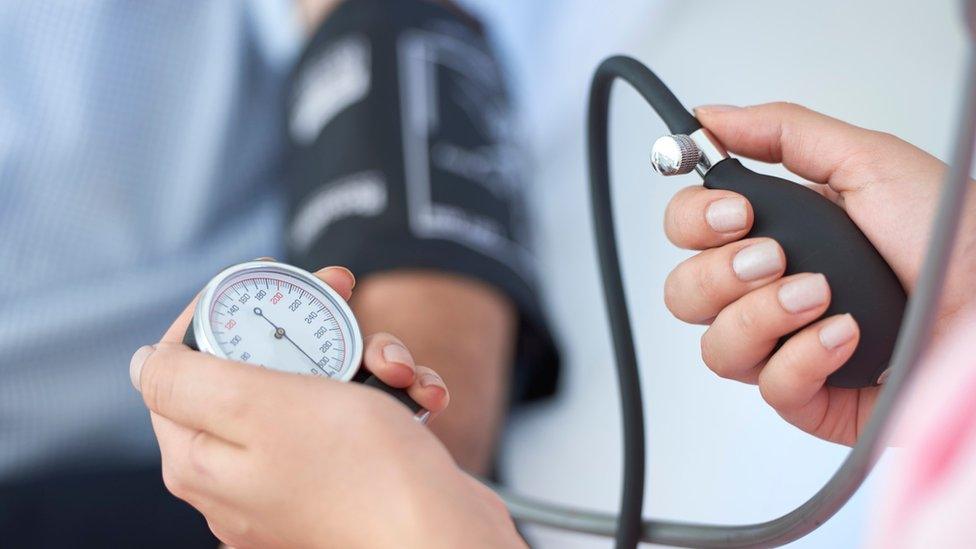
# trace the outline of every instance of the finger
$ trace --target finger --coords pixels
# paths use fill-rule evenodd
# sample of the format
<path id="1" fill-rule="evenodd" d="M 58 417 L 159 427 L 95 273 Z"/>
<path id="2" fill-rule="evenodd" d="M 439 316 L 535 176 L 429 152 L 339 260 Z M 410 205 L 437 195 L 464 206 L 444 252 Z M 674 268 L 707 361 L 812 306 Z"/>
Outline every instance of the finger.
<path id="1" fill-rule="evenodd" d="M 355 277 L 349 269 L 339 266 L 325 267 L 314 274 L 339 293 L 347 302 L 351 297 L 356 281 Z"/>
<path id="2" fill-rule="evenodd" d="M 248 518 L 247 513 L 243 512 L 234 505 L 226 505 L 222 506 L 216 506 L 208 512 L 204 514 L 207 520 L 208 526 L 215 537 L 222 543 L 219 549 L 235 549 L 261 546 L 255 538 L 256 533 L 253 525 Z"/>
<path id="3" fill-rule="evenodd" d="M 830 289 L 825 277 L 821 274 L 804 273 L 783 278 L 747 294 L 721 311 L 702 337 L 701 348 L 703 359 L 708 367 L 721 377 L 752 383 L 756 381 L 758 372 L 756 367 L 770 354 L 779 338 L 796 330 L 819 317 L 826 310 L 830 300 Z"/>
<path id="4" fill-rule="evenodd" d="M 782 164 L 793 173 L 816 183 L 842 183 L 835 191 L 854 190 L 846 185 L 866 183 L 834 177 L 843 172 L 847 166 L 857 164 L 864 155 L 874 153 L 880 148 L 890 148 L 896 140 L 885 134 L 858 127 L 792 103 L 779 102 L 747 107 L 705 106 L 695 109 L 696 117 L 729 151 L 762 161 Z"/>
<path id="5" fill-rule="evenodd" d="M 677 246 L 688 249 L 703 249 L 718 246 L 738 239 L 746 235 L 753 225 L 753 214 L 751 206 L 745 198 L 731 191 L 706 189 L 700 186 L 691 186 L 677 192 L 668 205 L 665 214 L 665 231 L 669 240 Z"/>
<path id="6" fill-rule="evenodd" d="M 850 443 L 857 438 L 848 436 L 843 432 L 856 423 L 857 406 L 851 407 L 839 415 L 841 419 L 835 426 L 824 422 L 830 408 L 844 403 L 855 404 L 849 394 L 833 392 L 825 385 L 828 376 L 845 364 L 857 347 L 860 335 L 857 323 L 850 314 L 829 317 L 807 327 L 793 336 L 771 357 L 759 374 L 759 390 L 765 400 L 785 419 L 799 428 L 837 442 Z"/>
<path id="7" fill-rule="evenodd" d="M 405 388 L 413 384 L 416 378 L 416 365 L 411 353 L 399 339 L 387 333 L 377 333 L 365 338 L 364 365 L 378 378 L 390 387 Z"/>
<path id="8" fill-rule="evenodd" d="M 448 389 L 442 378 L 433 369 L 423 366 L 416 366 L 417 381 L 407 388 L 407 392 L 412 399 L 433 415 L 440 413 L 448 406 L 450 399 Z"/>
<path id="9" fill-rule="evenodd" d="M 156 436 L 160 451 L 163 485 L 175 496 L 191 504 L 198 499 L 187 483 L 183 482 L 175 472 L 185 470 L 186 452 L 176 452 L 173 448 L 184 448 L 188 446 L 194 435 L 200 431 L 184 427 L 164 417 L 150 411 L 150 418 L 153 430 Z"/>
<path id="10" fill-rule="evenodd" d="M 859 339 L 859 327 L 851 315 L 843 314 L 829 317 L 807 327 L 794 335 L 778 350 L 771 356 L 759 374 L 759 386 L 764 399 L 777 411 L 795 416 L 803 413 L 805 407 L 822 405 L 824 401 L 815 399 L 824 387 L 827 377 L 844 364 L 854 352 Z"/>
<path id="11" fill-rule="evenodd" d="M 164 484 L 171 493 L 203 511 L 208 502 L 222 501 L 223 496 L 222 492 L 236 483 L 230 481 L 230 472 L 236 470 L 244 455 L 244 450 L 240 447 L 208 433 L 183 426 L 159 414 L 150 413 L 152 425 L 160 448 Z"/>
<path id="12" fill-rule="evenodd" d="M 245 444 L 251 430 L 259 427 L 262 415 L 261 410 L 275 404 L 267 402 L 266 394 L 262 389 L 271 377 L 286 377 L 280 373 L 214 357 L 208 354 L 191 351 L 183 345 L 162 343 L 154 347 L 148 346 L 141 348 L 134 354 L 130 363 L 130 374 L 133 384 L 141 393 L 144 401 L 150 410 L 185 427 L 203 431 L 238 444 Z"/>
<path id="13" fill-rule="evenodd" d="M 182 343 L 189 325 L 192 320 L 196 304 L 199 297 L 198 293 L 184 309 L 163 335 L 160 342 L 177 344 Z"/>
<path id="14" fill-rule="evenodd" d="M 729 304 L 751 291 L 781 277 L 786 267 L 785 255 L 777 242 L 768 238 L 756 238 L 734 242 L 721 247 L 704 251 L 681 263 L 669 275 L 665 284 L 665 304 L 674 316 L 686 322 L 707 323 Z"/>

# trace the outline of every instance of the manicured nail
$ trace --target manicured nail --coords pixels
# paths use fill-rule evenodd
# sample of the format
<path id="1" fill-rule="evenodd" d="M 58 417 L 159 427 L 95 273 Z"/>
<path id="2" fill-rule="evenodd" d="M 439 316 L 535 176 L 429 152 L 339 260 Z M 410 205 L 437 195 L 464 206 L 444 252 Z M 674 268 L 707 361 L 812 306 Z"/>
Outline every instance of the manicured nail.
<path id="1" fill-rule="evenodd" d="M 891 372 L 890 368 L 886 368 L 877 379 L 877 385 L 881 385 L 885 383 L 889 377 Z"/>
<path id="2" fill-rule="evenodd" d="M 346 273 L 346 274 L 352 281 L 352 288 L 354 288 L 356 284 L 356 279 L 354 274 L 348 268 L 341 266 L 333 266 L 326 269 L 329 270 L 340 270 Z"/>
<path id="3" fill-rule="evenodd" d="M 718 104 L 712 105 L 704 105 L 696 107 L 694 110 L 697 113 L 701 112 L 710 113 L 719 113 L 732 111 L 741 109 L 741 107 L 732 105 Z"/>
<path id="4" fill-rule="evenodd" d="M 130 380 L 133 386 L 136 390 L 141 392 L 141 373 L 145 362 L 148 358 L 156 349 L 156 345 L 147 345 L 139 348 L 133 355 L 130 360 Z"/>
<path id="5" fill-rule="evenodd" d="M 783 285 L 778 292 L 778 298 L 783 308 L 790 313 L 799 313 L 820 306 L 827 302 L 829 295 L 829 288 L 824 274 L 809 274 Z"/>
<path id="6" fill-rule="evenodd" d="M 857 329 L 856 323 L 850 314 L 846 314 L 828 321 L 820 330 L 819 335 L 820 342 L 826 349 L 831 350 L 835 349 L 849 342 L 855 337 Z"/>
<path id="7" fill-rule="evenodd" d="M 412 356 L 406 348 L 398 344 L 389 344 L 383 348 L 383 357 L 388 362 L 405 365 L 413 369 L 414 367 L 414 361 Z"/>
<path id="8" fill-rule="evenodd" d="M 715 231 L 724 233 L 740 231 L 746 228 L 747 218 L 747 212 L 746 203 L 744 199 L 736 197 L 728 197 L 713 202 L 707 207 L 705 215 L 708 225 Z"/>
<path id="9" fill-rule="evenodd" d="M 418 377 L 418 381 L 422 388 L 426 388 L 430 386 L 436 386 L 446 390 L 446 386 L 441 378 L 436 373 L 425 372 Z"/>
<path id="10" fill-rule="evenodd" d="M 784 259 L 776 242 L 771 240 L 767 240 L 750 245 L 736 253 L 732 262 L 732 268 L 738 278 L 743 281 L 751 281 L 760 279 L 777 273 L 784 269 Z"/>

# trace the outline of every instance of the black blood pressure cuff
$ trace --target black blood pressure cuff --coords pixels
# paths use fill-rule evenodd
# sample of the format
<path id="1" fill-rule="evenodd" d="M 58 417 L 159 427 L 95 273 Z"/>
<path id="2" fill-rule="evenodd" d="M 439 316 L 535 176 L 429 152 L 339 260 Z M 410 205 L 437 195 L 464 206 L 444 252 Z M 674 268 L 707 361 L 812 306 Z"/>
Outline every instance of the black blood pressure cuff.
<path id="1" fill-rule="evenodd" d="M 452 273 L 480 280 L 500 290 L 516 304 L 520 314 L 513 392 L 514 400 L 529 400 L 554 393 L 558 371 L 558 355 L 536 296 L 532 255 L 526 247 L 522 161 L 516 144 L 514 122 L 501 73 L 476 22 L 437 3 L 421 0 L 356 0 L 343 3 L 317 32 L 304 53 L 293 76 L 287 116 L 291 153 L 288 179 L 289 219 L 288 229 L 289 261 L 309 269 L 332 264 L 346 265 L 359 276 L 399 269 L 423 269 Z"/>

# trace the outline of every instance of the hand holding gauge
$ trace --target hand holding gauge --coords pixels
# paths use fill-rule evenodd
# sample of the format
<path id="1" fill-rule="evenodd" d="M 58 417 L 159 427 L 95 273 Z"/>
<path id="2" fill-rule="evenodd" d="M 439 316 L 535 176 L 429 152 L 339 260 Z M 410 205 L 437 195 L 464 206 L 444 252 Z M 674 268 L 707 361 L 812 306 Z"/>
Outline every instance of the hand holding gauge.
<path id="1" fill-rule="evenodd" d="M 337 292 L 311 273 L 286 264 L 263 259 L 231 266 L 215 276 L 204 289 L 195 307 L 192 321 L 185 334 L 184 342 L 187 346 L 219 357 L 258 365 L 275 370 L 330 378 L 340 381 L 357 381 L 383 390 L 411 409 L 418 421 L 426 422 L 430 414 L 410 397 L 405 390 L 388 386 L 360 366 L 363 358 L 363 340 L 357 321 L 345 301 Z"/>
<path id="2" fill-rule="evenodd" d="M 368 377 L 366 369 L 397 391 L 434 415 L 446 408 L 450 394 L 435 371 L 415 363 L 407 347 L 391 334 L 377 333 L 360 340 L 357 324 L 344 305 L 355 283 L 351 273 L 341 268 L 327 268 L 312 274 L 272 262 L 252 262 L 225 270 L 175 321 L 158 344 L 139 348 L 130 362 L 130 377 L 146 405 L 160 449 L 163 481 L 169 491 L 204 514 L 214 534 L 230 546 L 293 547 L 319 544 L 388 546 L 396 543 L 385 534 L 415 532 L 428 538 L 448 519 L 438 512 L 452 512 L 473 480 L 459 470 L 437 437 L 395 401 L 357 383 L 335 383 L 331 381 Z M 457 494 L 448 509 L 435 509 L 419 517 L 411 511 L 448 492 Z M 268 279 L 268 288 L 260 299 L 251 282 L 239 297 L 231 287 L 252 275 Z M 209 299 L 238 307 L 229 339 L 224 318 L 209 311 L 222 310 Z M 337 340 L 323 353 L 316 333 L 324 324 Z M 293 312 L 286 282 L 307 293 Z M 191 343 L 210 345 L 214 352 L 197 352 L 180 343 L 189 328 Z M 271 300 L 276 281 L 280 281 L 282 298 L 272 305 Z M 192 327 L 194 320 L 207 320 L 207 330 Z M 327 307 L 307 324 L 309 312 Z M 390 523 L 408 524 L 404 529 L 390 529 Z M 482 514 L 468 532 L 484 523 Z M 249 353 L 249 364 L 239 360 L 244 352 Z M 240 307 L 245 293 L 249 307 Z M 393 495 L 377 499 L 379 493 Z"/>

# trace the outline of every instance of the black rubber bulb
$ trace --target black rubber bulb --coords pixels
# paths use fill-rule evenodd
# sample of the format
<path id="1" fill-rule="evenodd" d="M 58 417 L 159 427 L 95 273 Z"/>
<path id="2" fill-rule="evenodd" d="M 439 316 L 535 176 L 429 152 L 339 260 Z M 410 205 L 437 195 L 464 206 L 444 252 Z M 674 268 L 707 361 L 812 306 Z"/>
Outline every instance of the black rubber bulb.
<path id="1" fill-rule="evenodd" d="M 729 158 L 716 163 L 704 177 L 704 187 L 732 191 L 747 197 L 754 211 L 754 223 L 749 237 L 769 237 L 780 243 L 786 255 L 786 275 L 807 272 L 825 274 L 831 289 L 831 302 L 823 317 L 850 312 L 860 327 L 860 340 L 852 357 L 826 381 L 831 387 L 860 388 L 877 384 L 879 377 L 888 367 L 906 304 L 906 294 L 895 274 L 877 250 L 841 207 L 807 187 L 779 178 L 757 173 L 745 167 L 737 159 Z"/>

